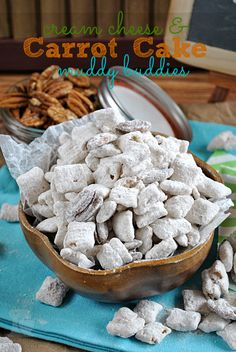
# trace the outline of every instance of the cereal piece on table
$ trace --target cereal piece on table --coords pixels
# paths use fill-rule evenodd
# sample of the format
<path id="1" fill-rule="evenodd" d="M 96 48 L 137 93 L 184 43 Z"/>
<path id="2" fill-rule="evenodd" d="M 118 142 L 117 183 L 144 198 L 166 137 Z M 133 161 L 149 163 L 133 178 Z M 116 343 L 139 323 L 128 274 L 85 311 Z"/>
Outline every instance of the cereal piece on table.
<path id="1" fill-rule="evenodd" d="M 128 242 L 124 243 L 124 244 L 127 249 L 133 251 L 131 250 L 136 250 L 138 248 L 142 245 L 142 241 L 140 240 L 135 239 L 132 241 Z"/>
<path id="2" fill-rule="evenodd" d="M 209 269 L 205 269 L 202 273 L 202 289 L 204 294 L 206 298 L 211 299 L 218 299 L 223 295 L 227 294 L 229 287 L 229 280 L 224 265 L 221 261 L 218 260 L 217 259 Z"/>
<path id="3" fill-rule="evenodd" d="M 31 206 L 36 203 L 37 203 L 39 195 L 49 189 L 49 185 L 45 178 L 44 177 L 44 173 L 42 169 L 38 167 L 34 167 L 26 173 L 19 176 L 16 181 L 20 189 L 21 197 L 21 198 L 24 204 L 25 200 L 27 202 L 29 206 Z"/>
<path id="4" fill-rule="evenodd" d="M 196 246 L 200 241 L 200 233 L 198 228 L 197 227 L 197 226 L 192 225 L 190 232 L 186 234 L 186 235 L 188 239 L 188 244 L 192 247 Z"/>
<path id="5" fill-rule="evenodd" d="M 128 208 L 130 207 L 135 208 L 137 207 L 137 199 L 139 191 L 137 188 L 129 188 L 121 186 L 116 186 L 118 187 L 115 187 L 111 190 L 109 198 L 117 204 L 123 205 L 124 206 Z"/>
<path id="6" fill-rule="evenodd" d="M 201 225 L 205 225 L 209 224 L 212 219 L 218 214 L 219 210 L 219 206 L 207 200 L 200 198 L 196 200 L 195 200 L 193 205 L 189 212 L 187 213 L 186 218 L 188 221 L 194 224 Z"/>
<path id="7" fill-rule="evenodd" d="M 144 326 L 144 328 L 136 333 L 135 338 L 145 343 L 152 344 L 157 344 L 161 343 L 164 338 L 171 333 L 171 329 L 158 322 L 151 322 Z"/>
<path id="8" fill-rule="evenodd" d="M 216 300 L 210 299 L 207 302 L 208 306 L 211 311 L 215 313 L 222 318 L 228 320 L 226 319 L 232 320 L 236 320 L 236 307 L 231 305 L 229 302 L 222 298 L 220 298 Z"/>
<path id="9" fill-rule="evenodd" d="M 180 245 L 178 246 L 187 247 L 188 247 L 188 239 L 187 235 L 183 234 L 182 234 L 180 235 L 179 235 L 175 237 L 175 241 Z"/>
<path id="10" fill-rule="evenodd" d="M 167 193 L 171 195 L 190 195 L 192 192 L 192 188 L 184 183 L 178 181 L 166 180 L 160 183 L 160 188 Z"/>
<path id="11" fill-rule="evenodd" d="M 163 240 L 159 243 L 155 245 L 146 253 L 145 258 L 146 259 L 161 259 L 166 258 L 172 255 L 175 250 L 177 249 L 177 245 L 175 241 L 171 238 L 166 239 L 168 240 Z"/>
<path id="12" fill-rule="evenodd" d="M 170 310 L 170 313 L 166 321 L 167 326 L 175 330 L 185 332 L 189 331 L 193 331 L 197 329 L 201 319 L 201 314 L 197 312 L 187 311 L 181 310 L 183 309 L 174 308 Z"/>
<path id="13" fill-rule="evenodd" d="M 51 217 L 53 218 L 48 218 L 39 223 L 36 227 L 39 231 L 44 232 L 53 233 L 57 232 L 58 228 L 58 224 L 57 217 Z"/>
<path id="14" fill-rule="evenodd" d="M 18 204 L 16 205 L 12 205 L 7 203 L 3 203 L 0 210 L 0 218 L 1 220 L 5 220 L 8 222 L 19 222 L 18 208 Z"/>
<path id="15" fill-rule="evenodd" d="M 78 192 L 82 190 L 87 185 L 92 182 L 92 174 L 86 164 L 76 164 L 72 165 L 68 165 L 58 166 L 55 169 L 54 182 L 57 192 L 61 193 L 74 192 Z"/>
<path id="16" fill-rule="evenodd" d="M 108 226 L 106 222 L 102 222 L 104 223 L 97 223 L 96 226 L 97 235 L 95 232 L 95 236 L 96 238 L 98 243 L 101 244 L 105 243 L 107 240 L 109 233 L 109 231 Z"/>
<path id="17" fill-rule="evenodd" d="M 132 261 L 132 257 L 128 251 L 128 250 L 122 242 L 117 238 L 112 238 L 109 243 L 112 248 L 118 253 L 121 258 L 123 262 L 123 264 L 126 264 Z"/>
<path id="18" fill-rule="evenodd" d="M 132 336 L 133 336 L 144 327 L 145 323 L 144 319 L 140 318 L 138 315 L 128 308 L 124 307 L 118 310 L 115 314 L 113 318 L 113 320 L 108 323 L 107 328 L 108 333 L 114 336 L 119 336 L 124 338 L 128 338 Z"/>
<path id="19" fill-rule="evenodd" d="M 159 238 L 164 240 L 169 238 L 174 237 L 181 235 L 185 235 L 191 231 L 191 225 L 187 220 L 183 218 L 179 219 L 175 219 L 167 217 L 161 219 L 159 219 L 154 222 L 151 226 L 155 235 Z"/>
<path id="20" fill-rule="evenodd" d="M 141 252 L 134 250 L 132 250 L 129 252 L 132 257 L 132 261 L 138 261 L 142 259 L 143 255 Z"/>
<path id="21" fill-rule="evenodd" d="M 0 351 L 3 352 L 22 352 L 21 344 L 15 343 L 7 337 L 0 337 Z"/>
<path id="22" fill-rule="evenodd" d="M 226 270 L 226 272 L 230 272 L 232 270 L 233 264 L 234 254 L 233 249 L 229 241 L 225 240 L 220 244 L 218 252 L 219 258 L 224 265 Z"/>
<path id="23" fill-rule="evenodd" d="M 209 333 L 219 331 L 224 329 L 230 322 L 229 320 L 226 320 L 220 317 L 215 313 L 211 313 L 201 319 L 202 320 L 198 327 L 201 330 L 206 333 Z"/>
<path id="24" fill-rule="evenodd" d="M 159 189 L 157 185 L 153 183 L 147 186 L 141 190 L 138 196 L 138 200 L 137 209 L 135 206 L 132 208 L 135 208 L 134 211 L 137 215 L 142 215 L 152 210 L 153 206 L 158 202 L 162 202 L 166 200 L 168 198 L 167 197 L 163 191 Z"/>
<path id="25" fill-rule="evenodd" d="M 206 197 L 210 198 L 221 199 L 230 195 L 232 192 L 230 188 L 219 182 L 213 180 L 209 178 L 203 174 L 200 179 L 198 185 L 197 183 L 197 188 L 200 193 Z"/>
<path id="26" fill-rule="evenodd" d="M 182 291 L 183 298 L 184 304 L 184 309 L 187 311 L 193 311 L 198 312 L 202 314 L 206 314 L 210 311 L 208 307 L 206 298 L 200 290 L 191 290 L 187 289 Z"/>
<path id="27" fill-rule="evenodd" d="M 171 177 L 175 169 L 169 168 L 165 169 L 154 169 L 146 171 L 140 176 L 144 183 L 145 184 L 150 184 L 156 182 L 162 182 L 167 179 Z"/>
<path id="28" fill-rule="evenodd" d="M 66 260 L 73 264 L 77 265 L 78 267 L 85 268 L 90 268 L 94 266 L 96 264 L 88 258 L 87 257 L 86 255 L 78 251 L 76 251 L 70 248 L 63 248 L 60 252 L 61 257 Z"/>
<path id="29" fill-rule="evenodd" d="M 102 268 L 106 270 L 113 269 L 114 269 L 123 265 L 123 261 L 117 251 L 112 248 L 110 244 L 106 243 L 102 245 L 97 254 L 97 258 Z"/>
<path id="30" fill-rule="evenodd" d="M 64 241 L 64 248 L 70 248 L 79 251 L 85 254 L 87 250 L 92 249 L 95 243 L 94 235 L 95 231 L 95 224 L 92 222 L 71 222 L 68 226 L 67 232 Z"/>
<path id="31" fill-rule="evenodd" d="M 138 228 L 142 228 L 151 224 L 158 220 L 160 218 L 167 215 L 167 212 L 164 206 L 163 202 L 155 202 L 157 203 L 153 206 L 151 210 L 146 213 L 142 215 L 135 215 L 135 220 Z"/>
<path id="32" fill-rule="evenodd" d="M 136 306 L 134 309 L 134 312 L 138 314 L 139 316 L 140 317 L 144 319 L 146 324 L 148 323 L 155 322 L 158 315 L 161 311 L 162 311 L 163 307 L 162 305 L 156 302 L 147 300 L 141 300 Z"/>
<path id="33" fill-rule="evenodd" d="M 36 294 L 36 299 L 42 303 L 56 307 L 61 305 L 66 294 L 68 290 L 68 289 L 62 281 L 57 278 L 53 278 L 49 276 L 44 280 L 44 281 L 38 292 Z"/>
<path id="34" fill-rule="evenodd" d="M 106 132 L 105 133 L 101 133 L 97 134 L 88 141 L 86 146 L 88 151 L 90 151 L 100 147 L 106 144 L 108 144 L 116 140 L 118 136 L 112 133 Z"/>
<path id="35" fill-rule="evenodd" d="M 152 241 L 153 231 L 151 227 L 150 226 L 146 226 L 142 228 L 136 230 L 135 235 L 135 236 L 138 240 L 142 241 L 142 245 L 139 248 L 139 250 L 143 255 L 147 253 L 152 247 Z"/>
<path id="36" fill-rule="evenodd" d="M 224 131 L 214 137 L 209 143 L 206 150 L 213 151 L 221 149 L 228 151 L 236 148 L 236 135 L 234 135 L 232 131 Z"/>
<path id="37" fill-rule="evenodd" d="M 126 242 L 132 241 L 134 238 L 133 213 L 129 210 L 118 213 L 116 213 L 113 217 L 112 224 L 113 222 L 113 229 L 115 234 L 121 241 Z"/>
<path id="38" fill-rule="evenodd" d="M 168 199 L 165 203 L 165 207 L 168 213 L 168 216 L 174 218 L 184 218 L 190 210 L 194 202 L 194 199 L 190 196 L 187 195 L 183 196 L 179 195 L 181 196 L 174 196 Z"/>
<path id="39" fill-rule="evenodd" d="M 116 125 L 116 129 L 123 132 L 127 133 L 136 131 L 145 132 L 151 129 L 151 123 L 147 121 L 137 120 L 133 120 L 131 121 L 125 121 L 120 123 Z"/>
<path id="40" fill-rule="evenodd" d="M 236 322 L 233 322 L 225 327 L 222 331 L 217 331 L 217 335 L 223 338 L 223 339 L 233 351 L 234 350 L 236 349 Z"/>

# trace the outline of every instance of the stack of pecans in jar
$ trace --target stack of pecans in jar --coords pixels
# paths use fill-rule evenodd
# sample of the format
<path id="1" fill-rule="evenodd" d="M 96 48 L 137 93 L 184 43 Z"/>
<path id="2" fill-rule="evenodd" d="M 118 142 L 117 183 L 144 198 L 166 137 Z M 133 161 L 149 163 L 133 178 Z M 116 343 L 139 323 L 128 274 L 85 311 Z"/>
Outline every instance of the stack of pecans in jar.
<path id="1" fill-rule="evenodd" d="M 36 72 L 31 74 L 30 78 L 15 85 L 14 89 L 0 96 L 0 108 L 9 109 L 13 117 L 25 126 L 30 127 L 45 129 L 50 126 L 84 116 L 98 108 L 97 89 L 92 85 L 89 77 L 83 76 L 73 75 L 73 68 L 71 71 L 72 73 L 67 76 L 60 76 L 58 72 L 59 66 L 53 65 L 44 70 L 41 74 Z"/>

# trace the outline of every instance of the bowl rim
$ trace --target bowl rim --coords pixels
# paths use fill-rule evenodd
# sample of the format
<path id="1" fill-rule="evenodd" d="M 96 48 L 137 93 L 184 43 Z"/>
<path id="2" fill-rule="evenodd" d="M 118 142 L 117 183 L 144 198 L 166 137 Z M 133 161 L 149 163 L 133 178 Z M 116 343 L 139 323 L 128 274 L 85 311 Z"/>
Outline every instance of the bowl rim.
<path id="1" fill-rule="evenodd" d="M 205 241 L 192 248 L 174 256 L 166 258 L 161 259 L 149 260 L 143 259 L 139 261 L 135 261 L 121 266 L 117 268 L 111 269 L 98 269 L 100 270 L 82 268 L 77 266 L 62 258 L 55 249 L 50 242 L 47 236 L 32 226 L 30 224 L 27 218 L 27 216 L 24 212 L 22 203 L 20 201 L 19 206 L 19 217 L 21 225 L 29 232 L 40 239 L 48 249 L 51 254 L 55 257 L 64 265 L 78 273 L 91 275 L 96 276 L 104 276 L 116 274 L 119 274 L 125 271 L 137 268 L 144 267 L 146 268 L 149 267 L 163 266 L 167 264 L 174 264 L 190 258 L 192 257 L 200 251 L 212 241 L 214 236 L 214 232 L 211 232 L 208 237 Z"/>

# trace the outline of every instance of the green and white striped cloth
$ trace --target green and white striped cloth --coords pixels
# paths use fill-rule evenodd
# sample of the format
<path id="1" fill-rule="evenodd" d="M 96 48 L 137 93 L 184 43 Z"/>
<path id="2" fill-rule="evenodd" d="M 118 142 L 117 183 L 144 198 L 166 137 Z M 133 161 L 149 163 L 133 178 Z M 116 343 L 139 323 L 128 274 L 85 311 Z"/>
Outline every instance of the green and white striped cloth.
<path id="1" fill-rule="evenodd" d="M 231 235 L 236 229 L 236 156 L 233 155 L 225 151 L 221 150 L 216 150 L 211 156 L 208 160 L 208 164 L 209 164 L 220 173 L 224 181 L 225 185 L 232 189 L 232 193 L 230 197 L 235 205 L 230 209 L 230 216 L 219 226 L 218 239 L 218 245 L 225 239 Z M 236 284 L 230 280 L 230 289 L 236 292 Z"/>
<path id="2" fill-rule="evenodd" d="M 225 185 L 232 189 L 232 193 L 230 197 L 235 205 L 230 209 L 231 215 L 219 226 L 219 242 L 226 238 L 236 230 L 236 156 L 233 155 L 225 151 L 221 150 L 216 150 L 211 156 L 208 160 L 208 164 L 209 164 L 220 173 L 224 181 Z"/>

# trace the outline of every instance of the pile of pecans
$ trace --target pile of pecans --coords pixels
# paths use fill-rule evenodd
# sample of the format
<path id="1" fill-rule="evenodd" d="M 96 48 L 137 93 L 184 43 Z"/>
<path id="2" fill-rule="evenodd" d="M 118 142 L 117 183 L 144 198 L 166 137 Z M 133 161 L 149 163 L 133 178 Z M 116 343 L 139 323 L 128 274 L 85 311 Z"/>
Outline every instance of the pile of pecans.
<path id="1" fill-rule="evenodd" d="M 56 162 L 46 174 L 37 166 L 16 178 L 20 189 L 22 202 L 37 220 L 35 225 L 39 231 L 54 234 L 54 242 L 63 258 L 80 267 L 98 269 L 113 269 L 137 260 L 167 258 L 185 249 L 189 249 L 205 241 L 209 234 L 229 215 L 228 211 L 232 204 L 231 199 L 226 198 L 232 193 L 228 187 L 207 177 L 196 164 L 192 155 L 187 152 L 189 143 L 172 137 L 154 136 L 150 131 L 150 122 L 137 120 L 120 122 L 120 116 L 110 109 L 97 111 L 95 121 L 73 127 L 70 134 L 63 132 L 60 136 Z"/>
<path id="2" fill-rule="evenodd" d="M 13 91 L 8 92 L 0 96 L 0 108 L 9 109 L 13 117 L 22 124 L 28 127 L 32 127 L 45 129 L 50 126 L 70 120 L 78 118 L 90 113 L 98 108 L 97 93 L 97 89 L 91 85 L 90 77 L 82 76 L 77 76 L 73 75 L 73 68 L 68 76 L 60 76 L 58 72 L 59 66 L 53 65 L 46 69 L 41 73 L 32 73 L 29 79 L 16 84 Z"/>

